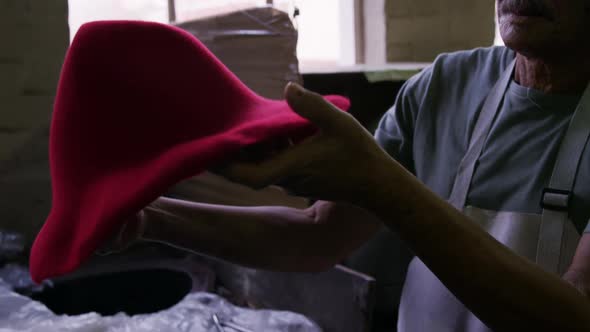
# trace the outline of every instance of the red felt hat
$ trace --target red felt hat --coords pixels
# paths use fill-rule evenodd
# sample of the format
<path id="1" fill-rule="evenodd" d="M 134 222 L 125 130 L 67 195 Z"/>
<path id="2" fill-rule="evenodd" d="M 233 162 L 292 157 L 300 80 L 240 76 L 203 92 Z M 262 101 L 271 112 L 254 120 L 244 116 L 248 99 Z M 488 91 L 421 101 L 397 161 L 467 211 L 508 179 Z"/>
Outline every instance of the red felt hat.
<path id="1" fill-rule="evenodd" d="M 271 100 L 261 97 L 249 89 L 192 35 L 175 27 L 156 23 L 128 21 L 103 21 L 85 24 L 81 27 L 67 53 L 59 82 L 50 134 L 50 161 L 53 201 L 52 209 L 32 248 L 29 271 L 36 282 L 73 271 L 112 235 L 122 222 L 150 203 L 178 182 L 195 175 L 219 163 L 232 159 L 240 149 L 246 146 L 279 138 L 302 138 L 316 131 L 313 125 L 293 112 L 285 101 Z M 348 99 L 337 96 L 326 96 L 328 100 L 345 111 L 349 106 Z"/>

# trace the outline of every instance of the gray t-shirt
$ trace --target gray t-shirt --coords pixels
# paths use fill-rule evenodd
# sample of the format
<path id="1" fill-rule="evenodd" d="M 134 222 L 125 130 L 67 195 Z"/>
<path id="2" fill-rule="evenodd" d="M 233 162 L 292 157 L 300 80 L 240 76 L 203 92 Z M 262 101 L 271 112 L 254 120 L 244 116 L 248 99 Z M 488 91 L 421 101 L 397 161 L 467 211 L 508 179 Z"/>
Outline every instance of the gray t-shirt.
<path id="1" fill-rule="evenodd" d="M 492 87 L 514 57 L 514 52 L 504 47 L 494 47 L 440 55 L 432 65 L 406 83 L 400 92 L 394 107 L 384 115 L 375 134 L 376 140 L 390 154 L 442 198 L 449 199 L 457 168 L 466 151 L 475 122 L 484 102 Z M 561 141 L 581 95 L 564 95 L 548 94 L 521 86 L 513 81 L 506 92 L 501 110 L 491 129 L 477 166 L 467 198 L 467 204 L 485 209 L 511 211 L 527 213 L 541 213 L 540 201 L 543 189 L 548 185 Z M 586 148 L 574 187 L 572 202 L 571 218 L 579 232 L 583 232 L 590 217 L 590 149 Z"/>
<path id="2" fill-rule="evenodd" d="M 376 140 L 394 158 L 443 199 L 449 199 L 457 168 L 467 149 L 470 135 L 487 96 L 503 72 L 514 58 L 514 52 L 504 47 L 491 47 L 440 55 L 433 64 L 406 82 L 398 94 L 395 104 L 382 118 L 375 133 Z M 506 94 L 502 107 L 489 135 L 474 175 L 466 203 L 483 209 L 541 213 L 540 201 L 543 188 L 548 184 L 561 140 L 581 95 L 548 95 L 512 82 Z M 394 232 L 383 230 L 350 257 L 349 266 L 375 276 L 377 281 L 376 317 L 395 326 L 395 319 L 408 262 L 412 255 Z M 590 149 L 586 148 L 574 187 L 571 216 L 578 230 L 582 233 L 590 216 Z"/>

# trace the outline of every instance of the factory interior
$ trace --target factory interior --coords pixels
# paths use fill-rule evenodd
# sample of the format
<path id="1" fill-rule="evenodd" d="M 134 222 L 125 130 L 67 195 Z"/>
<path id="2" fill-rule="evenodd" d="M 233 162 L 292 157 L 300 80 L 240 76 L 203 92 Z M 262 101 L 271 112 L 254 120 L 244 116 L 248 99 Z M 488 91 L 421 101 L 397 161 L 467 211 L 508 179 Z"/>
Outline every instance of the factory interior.
<path id="1" fill-rule="evenodd" d="M 0 332 L 265 332 L 417 332 L 590 331 L 590 9 L 588 0 L 0 0 Z"/>

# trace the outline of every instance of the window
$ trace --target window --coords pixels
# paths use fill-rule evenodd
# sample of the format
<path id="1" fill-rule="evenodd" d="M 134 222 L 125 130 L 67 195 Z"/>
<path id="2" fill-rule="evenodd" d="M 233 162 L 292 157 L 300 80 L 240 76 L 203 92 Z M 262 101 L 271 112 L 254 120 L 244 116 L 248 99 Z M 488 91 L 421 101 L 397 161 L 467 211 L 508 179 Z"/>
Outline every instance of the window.
<path id="1" fill-rule="evenodd" d="M 277 8 L 292 14 L 297 7 L 301 14 L 293 20 L 299 31 L 298 54 L 302 71 L 315 68 L 353 65 L 357 62 L 357 58 L 362 60 L 363 54 L 357 52 L 357 45 L 361 45 L 362 40 L 357 40 L 357 35 L 359 31 L 355 26 L 356 22 L 361 22 L 356 15 L 363 15 L 354 10 L 361 1 L 356 0 L 192 0 L 69 0 L 70 31 L 72 38 L 80 25 L 88 21 L 108 19 L 120 19 L 145 20 L 166 23 L 172 18 L 179 22 L 220 14 L 256 6 L 266 6 L 269 1 Z M 503 45 L 497 30 L 494 44 Z M 175 17 L 170 17 L 169 7 L 175 8 L 173 12 Z"/>
<path id="2" fill-rule="evenodd" d="M 353 13 L 353 0 L 273 0 L 273 6 L 292 14 L 297 7 L 300 14 L 293 20 L 299 31 L 298 50 L 298 56 L 302 68 L 311 67 L 342 65 L 351 65 L 355 63 L 355 56 L 354 37 L 354 26 L 349 22 L 354 22 Z M 95 20 L 118 19 L 145 20 L 165 23 L 169 22 L 169 2 L 174 7 L 176 21 L 180 22 L 229 12 L 256 6 L 267 6 L 267 0 L 121 0 L 69 0 L 69 6 L 71 39 L 83 23 Z"/>

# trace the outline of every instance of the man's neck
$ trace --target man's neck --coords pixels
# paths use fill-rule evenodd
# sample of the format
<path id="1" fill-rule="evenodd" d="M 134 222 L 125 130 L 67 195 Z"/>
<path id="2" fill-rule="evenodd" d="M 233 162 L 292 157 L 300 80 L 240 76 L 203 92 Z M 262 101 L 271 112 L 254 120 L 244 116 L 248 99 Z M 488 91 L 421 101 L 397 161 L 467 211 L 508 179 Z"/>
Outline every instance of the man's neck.
<path id="1" fill-rule="evenodd" d="M 580 60 L 574 59 L 565 59 L 561 61 L 548 61 L 538 58 L 527 57 L 518 53 L 517 56 L 515 72 L 515 79 L 520 85 L 549 93 L 575 94 L 583 92 L 590 80 L 590 57 L 581 57 Z"/>

